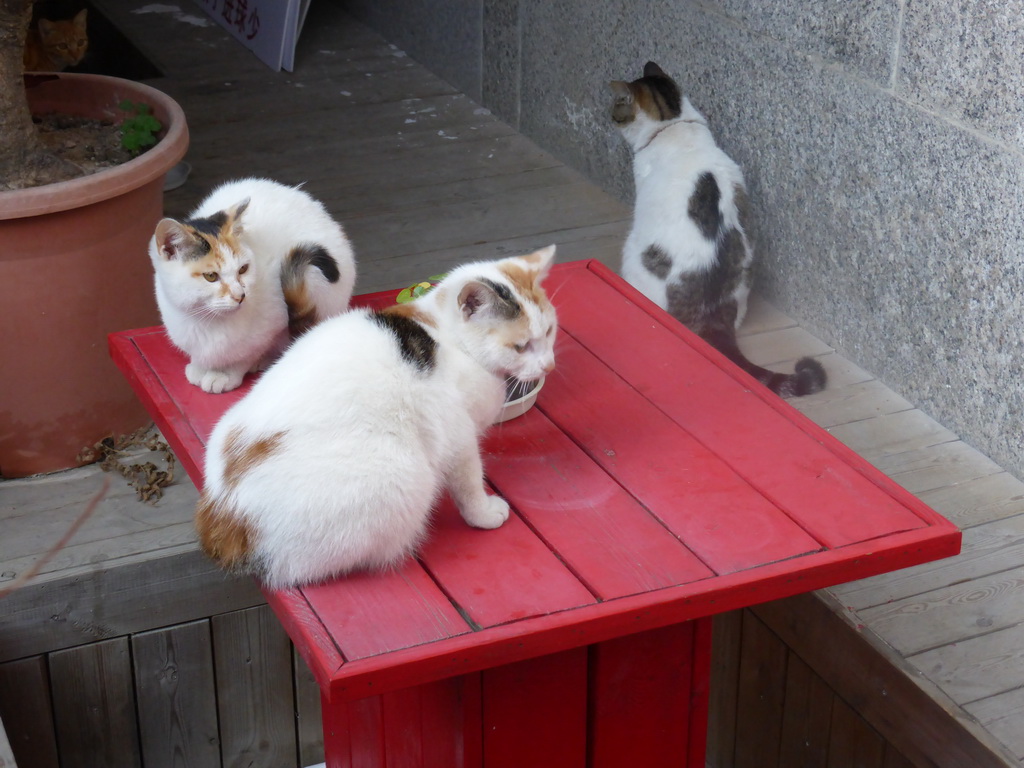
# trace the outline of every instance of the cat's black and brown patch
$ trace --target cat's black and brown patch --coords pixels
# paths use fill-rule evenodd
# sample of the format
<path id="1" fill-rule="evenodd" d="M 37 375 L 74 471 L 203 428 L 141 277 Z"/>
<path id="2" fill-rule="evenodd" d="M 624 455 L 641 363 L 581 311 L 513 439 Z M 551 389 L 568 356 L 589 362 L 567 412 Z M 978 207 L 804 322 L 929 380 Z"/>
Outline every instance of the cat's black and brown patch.
<path id="1" fill-rule="evenodd" d="M 329 283 L 336 283 L 340 277 L 339 269 L 336 261 L 324 247 L 313 243 L 305 243 L 294 247 L 283 262 L 280 276 L 283 294 L 288 310 L 290 334 L 294 337 L 301 335 L 320 320 L 306 280 L 307 267 L 316 267 Z"/>
<path id="2" fill-rule="evenodd" d="M 656 121 L 666 121 L 680 117 L 682 104 L 682 94 L 676 83 L 653 62 L 647 62 L 644 69 L 644 76 L 631 82 L 614 81 L 610 84 L 616 96 L 612 109 L 612 120 L 621 125 L 627 124 L 635 120 L 637 110 L 642 110 Z"/>
<path id="3" fill-rule="evenodd" d="M 252 567 L 251 558 L 255 543 L 255 535 L 253 529 L 223 495 L 214 500 L 204 491 L 199 500 L 196 511 L 195 524 L 201 549 L 205 554 L 227 570 L 237 572 L 247 571 Z M 224 450 L 225 458 L 224 478 L 225 486 L 229 489 L 235 488 L 245 475 L 257 469 L 259 465 L 281 450 L 285 432 L 278 432 L 270 436 L 249 440 L 240 428 L 235 428 L 227 437 Z"/>
<path id="4" fill-rule="evenodd" d="M 436 366 L 437 343 L 417 317 L 423 318 L 417 308 L 407 305 L 398 305 L 370 315 L 370 318 L 381 327 L 393 334 L 403 359 L 422 372 L 431 372 Z"/>

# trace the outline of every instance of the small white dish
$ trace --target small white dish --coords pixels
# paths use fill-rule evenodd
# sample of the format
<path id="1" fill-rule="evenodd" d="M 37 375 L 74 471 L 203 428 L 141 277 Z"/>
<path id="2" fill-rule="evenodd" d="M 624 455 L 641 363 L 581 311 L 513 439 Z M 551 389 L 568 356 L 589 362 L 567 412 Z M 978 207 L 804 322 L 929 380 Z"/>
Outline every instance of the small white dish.
<path id="1" fill-rule="evenodd" d="M 543 377 L 537 381 L 532 383 L 532 387 L 524 394 L 512 400 L 507 400 L 494 423 L 500 423 L 518 417 L 530 409 L 535 403 L 539 392 L 543 386 L 544 382 Z M 512 391 L 515 392 L 515 388 L 519 388 L 524 386 L 521 382 L 517 382 Z"/>

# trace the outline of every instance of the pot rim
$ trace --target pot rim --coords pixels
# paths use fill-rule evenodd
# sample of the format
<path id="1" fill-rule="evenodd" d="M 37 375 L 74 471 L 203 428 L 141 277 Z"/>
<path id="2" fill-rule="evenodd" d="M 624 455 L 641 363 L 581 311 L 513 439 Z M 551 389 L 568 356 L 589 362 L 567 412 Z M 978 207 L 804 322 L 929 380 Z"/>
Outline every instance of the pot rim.
<path id="1" fill-rule="evenodd" d="M 112 76 L 62 72 L 51 74 L 61 80 L 108 84 L 110 88 L 131 91 L 135 97 L 166 113 L 166 133 L 152 148 L 129 161 L 79 178 L 24 189 L 0 191 L 0 220 L 36 216 L 84 206 L 112 198 L 149 183 L 164 176 L 168 170 L 184 157 L 188 147 L 188 130 L 184 113 L 175 100 L 163 92 L 143 83 Z"/>

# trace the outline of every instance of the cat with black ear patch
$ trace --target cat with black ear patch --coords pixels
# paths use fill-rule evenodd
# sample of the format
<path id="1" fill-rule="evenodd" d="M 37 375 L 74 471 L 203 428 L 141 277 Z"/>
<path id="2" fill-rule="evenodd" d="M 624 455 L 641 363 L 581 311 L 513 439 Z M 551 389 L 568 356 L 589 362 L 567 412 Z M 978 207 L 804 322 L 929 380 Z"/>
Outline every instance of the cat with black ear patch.
<path id="1" fill-rule="evenodd" d="M 807 357 L 797 361 L 794 374 L 776 373 L 751 363 L 737 346 L 736 331 L 745 316 L 750 288 L 753 251 L 747 232 L 749 205 L 741 169 L 716 143 L 704 118 L 682 94 L 678 84 L 653 62 L 646 63 L 642 77 L 631 82 L 613 81 L 610 85 L 614 95 L 611 117 L 632 150 L 636 197 L 633 225 L 623 250 L 622 277 L 778 395 L 785 397 L 810 394 L 825 388 L 826 373 L 819 362 Z"/>

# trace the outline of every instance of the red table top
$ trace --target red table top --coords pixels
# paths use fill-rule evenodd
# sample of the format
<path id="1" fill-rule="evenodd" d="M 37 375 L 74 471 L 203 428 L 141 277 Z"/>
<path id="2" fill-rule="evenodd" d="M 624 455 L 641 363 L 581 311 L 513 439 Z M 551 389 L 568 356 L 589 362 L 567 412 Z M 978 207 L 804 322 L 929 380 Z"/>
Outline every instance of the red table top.
<path id="1" fill-rule="evenodd" d="M 417 559 L 386 573 L 356 574 L 331 583 L 265 594 L 329 698 L 359 698 L 751 605 L 956 554 L 961 533 L 947 521 L 730 363 L 598 262 L 578 262 L 554 267 L 546 284 L 560 321 L 556 371 L 548 377 L 534 410 L 490 430 L 484 442 L 486 478 L 516 511 L 502 528 L 488 532 L 467 527 L 447 498 L 436 510 L 434 531 Z M 184 380 L 184 360 L 159 327 L 112 334 L 110 351 L 194 481 L 201 485 L 204 443 L 217 419 L 250 385 L 223 395 L 208 395 Z M 396 291 L 357 298 L 357 303 L 378 306 L 392 302 Z"/>

